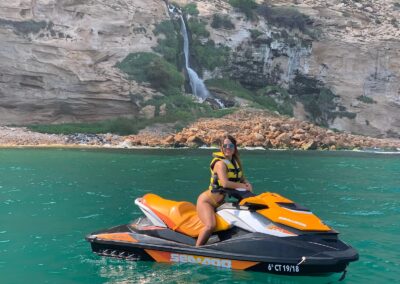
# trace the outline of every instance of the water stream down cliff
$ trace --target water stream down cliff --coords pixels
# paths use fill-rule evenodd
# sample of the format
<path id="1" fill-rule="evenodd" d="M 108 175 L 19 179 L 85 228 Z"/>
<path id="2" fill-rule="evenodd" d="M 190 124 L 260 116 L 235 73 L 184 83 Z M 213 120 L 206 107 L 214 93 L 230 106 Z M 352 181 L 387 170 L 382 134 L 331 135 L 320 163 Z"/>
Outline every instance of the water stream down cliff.
<path id="1" fill-rule="evenodd" d="M 182 15 L 180 15 L 181 23 L 181 32 L 184 40 L 184 44 L 183 48 L 184 48 L 185 63 L 185 67 L 187 71 L 189 78 L 193 94 L 202 102 L 207 98 L 211 95 L 210 94 L 204 83 L 199 77 L 195 71 L 191 68 L 190 69 L 189 58 L 189 44 L 188 35 L 186 27 L 185 22 Z"/>

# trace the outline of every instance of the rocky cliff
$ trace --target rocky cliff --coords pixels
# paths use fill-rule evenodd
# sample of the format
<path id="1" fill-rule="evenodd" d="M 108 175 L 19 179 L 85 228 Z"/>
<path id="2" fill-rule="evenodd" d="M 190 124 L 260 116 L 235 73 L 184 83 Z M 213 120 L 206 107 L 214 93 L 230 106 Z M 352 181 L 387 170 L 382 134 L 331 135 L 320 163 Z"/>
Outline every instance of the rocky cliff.
<path id="1" fill-rule="evenodd" d="M 229 46 L 236 51 L 231 61 L 232 70 L 230 75 L 244 83 L 262 86 L 265 82 L 282 84 L 287 86 L 291 84 L 297 72 L 321 81 L 336 95 L 336 107 L 343 115 L 335 115 L 326 122 L 328 127 L 376 137 L 400 137 L 400 21 L 400 3 L 396 1 L 371 0 L 367 1 L 336 0 L 332 1 L 310 0 L 281 1 L 268 1 L 278 7 L 293 8 L 308 16 L 312 22 L 310 29 L 315 34 L 306 34 L 276 26 L 262 19 L 250 21 L 239 11 L 222 1 L 217 1 L 218 5 L 210 5 L 210 1 L 198 1 L 199 13 L 210 20 L 213 13 L 223 13 L 229 15 L 235 25 L 233 30 L 212 30 L 212 38 L 218 43 Z M 310 116 L 299 101 L 294 108 L 294 117 L 307 120 Z M 261 35 L 254 39 L 251 34 L 256 29 Z M 278 76 L 273 72 L 278 69 Z"/>
<path id="2" fill-rule="evenodd" d="M 278 85 L 291 91 L 291 96 L 297 96 L 291 86 L 305 77 L 316 82 L 335 96 L 329 109 L 330 114 L 322 122 L 333 128 L 378 137 L 400 137 L 400 33 L 399 28 L 400 4 L 395 0 L 370 0 L 364 1 L 340 0 L 325 1 L 321 0 L 285 0 L 269 1 L 277 8 L 292 8 L 308 17 L 308 28 L 304 30 L 284 27 L 271 23 L 265 18 L 249 19 L 239 10 L 221 0 L 211 0 L 191 1 L 180 0 L 175 2 L 182 6 L 195 2 L 199 13 L 197 17 L 206 23 L 211 39 L 218 45 L 230 47 L 231 55 L 223 68 L 204 70 L 203 75 L 206 79 L 228 76 L 251 88 L 260 88 L 266 85 Z M 131 52 L 150 51 L 157 45 L 157 38 L 153 32 L 155 25 L 170 17 L 163 0 L 93 1 L 65 0 L 7 1 L 0 0 L 0 120 L 2 124 L 23 124 L 35 122 L 91 121 L 119 116 L 136 116 L 140 110 L 130 94 L 153 95 L 154 91 L 145 85 L 127 80 L 125 75 L 114 66 Z M 301 97 L 293 105 L 293 114 L 296 118 L 312 120 L 309 108 Z M 234 29 L 212 28 L 214 14 L 226 15 L 234 25 Z"/>
<path id="3" fill-rule="evenodd" d="M 38 0 L 15 0 L 11 1 L 0 0 L 0 124 L 24 124 L 42 122 L 90 121 L 111 118 L 118 116 L 133 116 L 138 112 L 137 107 L 131 102 L 130 91 L 141 92 L 144 96 L 153 92 L 127 79 L 113 66 L 131 52 L 148 51 L 157 43 L 152 31 L 154 23 L 158 23 L 165 18 L 167 14 L 163 2 L 154 0 L 146 1 L 132 0 L 122 1 Z"/>

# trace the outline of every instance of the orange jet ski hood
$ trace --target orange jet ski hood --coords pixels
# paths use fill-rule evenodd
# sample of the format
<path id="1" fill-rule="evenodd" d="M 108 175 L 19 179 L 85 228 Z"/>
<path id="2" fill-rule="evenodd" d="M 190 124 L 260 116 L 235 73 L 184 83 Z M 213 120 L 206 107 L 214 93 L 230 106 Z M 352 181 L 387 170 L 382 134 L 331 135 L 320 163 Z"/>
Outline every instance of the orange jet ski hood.
<path id="1" fill-rule="evenodd" d="M 331 231 L 331 228 L 326 225 L 315 215 L 307 209 L 298 206 L 292 201 L 276 193 L 267 192 L 256 196 L 245 198 L 240 201 L 239 205 L 259 205 L 262 209 L 257 210 L 258 213 L 276 223 L 278 223 L 303 231 L 322 231 L 324 232 Z"/>

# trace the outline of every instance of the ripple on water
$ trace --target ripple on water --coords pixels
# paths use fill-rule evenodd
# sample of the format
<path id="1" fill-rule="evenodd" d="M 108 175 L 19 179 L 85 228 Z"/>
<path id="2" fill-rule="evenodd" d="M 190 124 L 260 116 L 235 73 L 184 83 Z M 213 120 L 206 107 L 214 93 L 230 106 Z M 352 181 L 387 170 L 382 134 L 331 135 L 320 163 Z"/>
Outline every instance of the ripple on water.
<path id="1" fill-rule="evenodd" d="M 76 219 L 88 219 L 95 218 L 99 216 L 101 216 L 101 214 L 91 214 L 93 215 L 81 216 Z"/>
<path id="2" fill-rule="evenodd" d="M 328 226 L 336 228 L 347 228 L 350 226 L 345 224 L 344 224 L 336 222 L 337 221 L 328 220 L 324 220 L 324 224 L 325 222 Z"/>
<path id="3" fill-rule="evenodd" d="M 110 198 L 113 196 L 109 195 L 101 194 L 100 197 L 105 198 Z"/>
<path id="4" fill-rule="evenodd" d="M 370 216 L 379 215 L 383 215 L 384 213 L 380 211 L 355 211 L 347 212 L 343 211 L 345 212 L 334 212 L 334 213 L 342 215 L 357 216 Z"/>
<path id="5" fill-rule="evenodd" d="M 47 202 L 41 204 L 43 205 L 52 205 L 57 203 L 54 201 L 50 201 L 52 202 Z"/>
<path id="6" fill-rule="evenodd" d="M 352 201 L 363 200 L 360 198 L 351 197 L 347 196 L 343 196 L 345 197 L 341 197 L 340 200 L 347 201 Z"/>

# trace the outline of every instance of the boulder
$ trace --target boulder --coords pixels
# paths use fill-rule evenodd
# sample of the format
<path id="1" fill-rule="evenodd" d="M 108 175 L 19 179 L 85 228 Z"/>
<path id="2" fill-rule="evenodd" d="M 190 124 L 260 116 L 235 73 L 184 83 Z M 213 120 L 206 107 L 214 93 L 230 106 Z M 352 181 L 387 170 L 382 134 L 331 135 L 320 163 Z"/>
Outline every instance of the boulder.
<path id="1" fill-rule="evenodd" d="M 316 150 L 318 146 L 318 144 L 313 140 L 306 142 L 305 143 L 301 145 L 301 149 L 306 150 Z"/>
<path id="2" fill-rule="evenodd" d="M 258 133 L 255 133 L 253 136 L 255 141 L 259 142 L 263 142 L 265 140 L 264 136 Z"/>
<path id="3" fill-rule="evenodd" d="M 169 144 L 173 144 L 175 142 L 174 137 L 173 135 L 170 135 L 166 137 L 163 141 L 164 143 Z"/>
<path id="4" fill-rule="evenodd" d="M 195 136 L 191 136 L 187 139 L 186 143 L 187 143 L 189 147 L 197 147 L 201 146 L 205 144 L 203 140 L 197 136 L 193 135 Z"/>
<path id="5" fill-rule="evenodd" d="M 186 138 L 180 133 L 179 133 L 175 135 L 174 139 L 176 143 L 182 143 L 180 144 L 186 143 L 187 139 L 188 138 Z"/>
<path id="6" fill-rule="evenodd" d="M 279 142 L 279 143 L 283 145 L 287 145 L 290 144 L 291 139 L 292 135 L 289 133 L 285 132 L 281 134 L 275 139 Z"/>
<path id="7" fill-rule="evenodd" d="M 154 118 L 155 114 L 156 107 L 153 105 L 148 105 L 146 106 L 140 110 L 139 114 L 140 116 L 145 118 L 148 119 Z"/>

